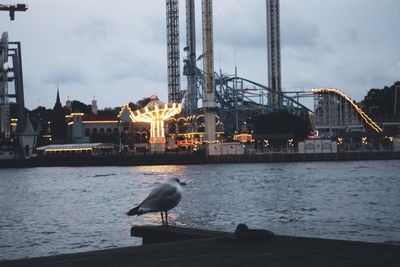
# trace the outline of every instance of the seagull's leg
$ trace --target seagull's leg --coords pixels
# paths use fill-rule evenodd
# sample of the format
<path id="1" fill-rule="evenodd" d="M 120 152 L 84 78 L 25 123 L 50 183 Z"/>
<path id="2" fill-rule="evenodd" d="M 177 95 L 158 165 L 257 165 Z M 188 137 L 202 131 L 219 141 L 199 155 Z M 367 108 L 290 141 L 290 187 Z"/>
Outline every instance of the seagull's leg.
<path id="1" fill-rule="evenodd" d="M 163 225 L 164 227 L 164 221 L 163 212 L 161 211 L 162 227 Z"/>
<path id="2" fill-rule="evenodd" d="M 168 211 L 165 211 L 166 222 L 166 226 L 168 226 Z"/>

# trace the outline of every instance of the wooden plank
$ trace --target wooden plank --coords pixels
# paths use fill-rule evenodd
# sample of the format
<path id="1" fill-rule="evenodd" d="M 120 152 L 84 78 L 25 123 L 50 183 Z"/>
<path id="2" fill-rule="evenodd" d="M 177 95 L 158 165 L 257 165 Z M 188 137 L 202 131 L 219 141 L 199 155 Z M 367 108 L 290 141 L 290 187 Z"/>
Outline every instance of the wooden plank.
<path id="1" fill-rule="evenodd" d="M 131 236 L 137 237 L 141 237 L 144 245 L 147 244 L 178 241 L 184 240 L 195 239 L 214 237 L 232 235 L 234 234 L 224 232 L 204 230 L 200 229 L 187 228 L 170 226 L 169 227 L 159 226 L 135 226 L 131 228 Z"/>
<path id="2" fill-rule="evenodd" d="M 142 246 L 121 248 L 73 254 L 39 258 L 0 262 L 0 266 L 134 266 L 360 266 L 400 266 L 400 246 L 374 243 L 358 242 L 284 236 L 273 236 L 255 241 L 238 238 L 232 234 L 228 235 L 218 236 L 163 243 L 155 243 Z M 197 229 L 162 229 L 155 227 L 146 230 L 154 230 L 159 233 L 164 231 L 172 235 L 175 230 L 179 232 L 197 232 Z M 198 232 L 204 233 L 202 229 Z"/>

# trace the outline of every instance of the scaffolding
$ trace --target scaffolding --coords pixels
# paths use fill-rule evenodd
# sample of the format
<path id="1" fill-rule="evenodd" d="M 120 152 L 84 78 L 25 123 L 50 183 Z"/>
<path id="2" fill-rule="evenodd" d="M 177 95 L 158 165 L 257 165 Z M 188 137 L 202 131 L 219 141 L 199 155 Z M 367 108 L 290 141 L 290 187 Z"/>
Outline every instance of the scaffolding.
<path id="1" fill-rule="evenodd" d="M 262 114 L 266 114 L 277 111 L 276 107 L 268 104 L 272 94 L 277 92 L 266 86 L 251 80 L 237 76 L 237 72 L 233 75 L 224 75 L 221 70 L 219 74 L 215 74 L 216 92 L 217 113 L 220 117 L 224 125 L 226 132 L 231 133 L 238 132 L 243 124 L 248 118 Z M 280 109 L 299 116 L 304 117 L 313 112 L 293 98 L 280 91 L 279 98 L 281 99 L 282 105 Z"/>
<path id="2" fill-rule="evenodd" d="M 377 132 L 382 132 L 382 129 L 365 114 L 352 100 L 341 91 L 333 88 L 321 88 L 319 89 L 313 89 L 314 97 L 314 123 L 317 130 L 324 132 L 329 132 L 331 136 L 337 131 L 343 131 L 347 132 L 358 131 L 365 131 L 367 127 Z"/>

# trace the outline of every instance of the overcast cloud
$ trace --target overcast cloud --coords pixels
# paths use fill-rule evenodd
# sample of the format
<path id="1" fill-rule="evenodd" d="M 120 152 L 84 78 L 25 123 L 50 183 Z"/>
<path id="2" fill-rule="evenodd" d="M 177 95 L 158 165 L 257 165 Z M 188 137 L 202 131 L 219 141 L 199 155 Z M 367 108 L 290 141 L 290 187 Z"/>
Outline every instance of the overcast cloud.
<path id="1" fill-rule="evenodd" d="M 53 108 L 58 83 L 62 102 L 70 95 L 70 99 L 90 103 L 94 93 L 100 108 L 121 106 L 130 101 L 135 102 L 152 94 L 157 94 L 162 101 L 167 102 L 167 80 L 165 0 L 135 1 L 122 0 L 110 1 L 89 0 L 83 1 L 27 0 L 20 3 L 28 3 L 28 12 L 17 12 L 15 21 L 10 21 L 7 12 L 0 12 L 0 32 L 8 31 L 10 41 L 21 41 L 26 107 L 32 109 L 39 105 Z M 299 1 L 281 0 L 282 86 L 291 90 L 295 88 L 307 90 L 317 87 L 337 87 L 357 101 L 362 100 L 370 88 L 381 88 L 400 79 L 400 33 L 399 20 L 400 0 L 303 0 Z M 267 65 L 265 0 L 214 0 L 214 26 L 215 70 L 221 68 L 224 73 L 233 73 L 235 61 L 240 76 L 267 85 Z M 181 63 L 186 54 L 182 50 L 186 45 L 185 18 L 185 1 L 180 0 Z M 197 26 L 197 54 L 201 55 L 201 0 L 196 0 Z M 186 89 L 186 77 L 181 77 L 182 89 Z M 0 3 L 16 3 L 12 0 Z"/>

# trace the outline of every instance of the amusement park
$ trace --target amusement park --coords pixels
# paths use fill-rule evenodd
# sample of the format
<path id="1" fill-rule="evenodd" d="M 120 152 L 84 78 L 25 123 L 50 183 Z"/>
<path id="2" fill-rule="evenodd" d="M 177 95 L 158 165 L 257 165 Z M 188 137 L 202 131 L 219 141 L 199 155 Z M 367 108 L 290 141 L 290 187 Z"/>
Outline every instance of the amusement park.
<path id="1" fill-rule="evenodd" d="M 167 44 L 168 102 L 164 103 L 153 94 L 139 105 L 125 104 L 113 114 L 102 114 L 97 107 L 97 101 L 94 97 L 88 112 L 74 110 L 69 99 L 62 106 L 58 92 L 51 119 L 36 121 L 33 115 L 28 118 L 24 107 L 24 93 L 20 42 L 8 41 L 8 33 L 4 32 L 1 39 L 1 86 L 0 95 L 2 159 L 27 158 L 46 155 L 87 153 L 93 150 L 93 144 L 102 144 L 106 152 L 131 154 L 147 152 L 205 151 L 209 154 L 230 154 L 283 152 L 298 153 L 333 153 L 356 150 L 400 150 L 399 130 L 400 126 L 397 113 L 398 101 L 397 93 L 400 83 L 394 83 L 393 120 L 375 122 L 362 107 L 346 95 L 344 90 L 332 88 L 315 88 L 311 90 L 286 91 L 282 89 L 280 34 L 280 10 L 279 1 L 268 1 L 266 10 L 268 85 L 239 76 L 236 65 L 233 75 L 214 70 L 213 8 L 211 0 L 202 0 L 202 55 L 196 55 L 196 45 L 195 0 L 186 0 L 186 42 L 183 50 L 186 54 L 181 61 L 179 23 L 179 0 L 166 0 Z M 26 11 L 26 6 L 18 5 L 19 9 L 3 6 L 3 10 Z M 305 98 L 313 101 L 313 107 L 302 104 Z M 182 76 L 186 77 L 186 83 L 181 81 L 181 64 L 183 64 Z M 9 83 L 13 83 L 14 92 L 8 92 Z M 15 99 L 11 106 L 9 99 Z"/>
<path id="2" fill-rule="evenodd" d="M 8 4 L 4 0 L 0 5 L 0 47 L 0 266 L 339 266 L 400 266 L 400 67 L 399 0 L 375 1 L 327 0 L 323 1 L 257 0 L 69 1 L 25 0 L 29 3 Z"/>

